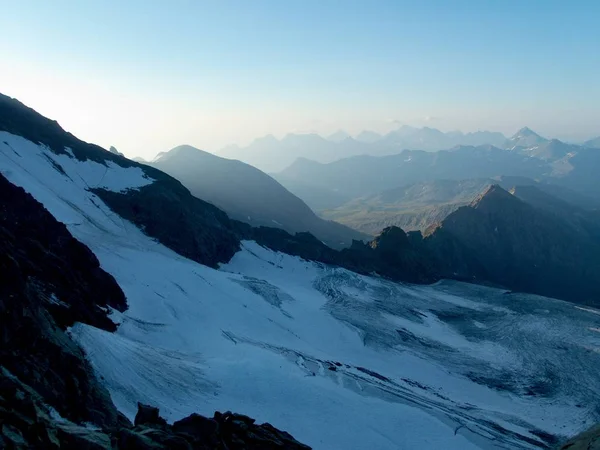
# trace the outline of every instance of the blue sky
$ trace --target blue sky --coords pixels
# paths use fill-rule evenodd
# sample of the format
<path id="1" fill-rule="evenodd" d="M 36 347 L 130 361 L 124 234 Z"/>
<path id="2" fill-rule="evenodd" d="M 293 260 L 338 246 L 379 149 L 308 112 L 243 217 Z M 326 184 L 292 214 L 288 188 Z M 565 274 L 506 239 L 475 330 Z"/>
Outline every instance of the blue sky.
<path id="1" fill-rule="evenodd" d="M 525 124 L 549 136 L 579 140 L 600 134 L 600 1 L 535 0 L 341 1 L 328 0 L 248 1 L 153 0 L 101 1 L 16 1 L 0 0 L 3 38 L 0 42 L 0 92 L 19 98 L 84 139 L 106 146 L 113 145 L 130 155 L 149 156 L 184 142 L 213 151 L 230 142 L 244 143 L 262 134 L 313 131 L 326 134 L 343 127 L 353 134 L 363 129 L 388 130 L 398 123 L 467 131 L 490 129 L 510 134 Z"/>

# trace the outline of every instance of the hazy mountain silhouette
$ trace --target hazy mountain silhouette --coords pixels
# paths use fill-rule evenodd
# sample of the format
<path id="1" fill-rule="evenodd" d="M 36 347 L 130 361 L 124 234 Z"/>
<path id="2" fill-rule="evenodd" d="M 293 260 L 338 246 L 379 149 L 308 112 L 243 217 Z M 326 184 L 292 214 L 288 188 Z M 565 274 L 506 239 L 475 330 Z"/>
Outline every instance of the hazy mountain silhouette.
<path id="1" fill-rule="evenodd" d="M 334 142 L 341 142 L 349 138 L 351 138 L 350 134 L 343 130 L 339 130 L 334 133 L 328 136 L 327 140 Z"/>
<path id="2" fill-rule="evenodd" d="M 252 165 L 266 172 L 277 172 L 288 166 L 300 156 L 319 161 L 330 162 L 348 155 L 363 153 L 365 145 L 351 139 L 344 139 L 343 144 L 339 142 L 332 142 L 316 134 L 289 134 L 280 140 L 271 135 L 256 139 L 249 145 L 245 147 L 231 146 L 226 147 L 219 151 L 219 155 L 226 158 L 237 159 Z"/>
<path id="3" fill-rule="evenodd" d="M 354 197 L 376 194 L 385 190 L 414 183 L 442 179 L 457 180 L 471 178 L 490 178 L 507 174 L 535 178 L 539 178 L 552 169 L 546 162 L 515 152 L 511 152 L 491 146 L 461 146 L 451 150 L 435 152 L 415 151 L 404 151 L 399 154 L 381 157 L 359 156 L 343 159 L 327 164 L 323 164 L 305 159 L 298 159 L 288 168 L 276 175 L 283 182 L 291 180 L 331 191 L 344 193 L 349 196 Z"/>
<path id="4" fill-rule="evenodd" d="M 382 139 L 382 135 L 373 131 L 367 130 L 365 130 L 361 132 L 354 138 L 358 141 L 366 143 L 373 143 L 378 141 Z"/>
<path id="5" fill-rule="evenodd" d="M 518 131 L 510 138 L 506 142 L 505 147 L 512 150 L 522 148 L 528 148 L 532 147 L 548 142 L 547 139 L 542 137 L 529 128 L 525 127 Z"/>
<path id="6" fill-rule="evenodd" d="M 282 171 L 300 157 L 323 163 L 327 163 L 352 156 L 363 155 L 379 156 L 394 154 L 406 149 L 415 150 L 435 151 L 447 149 L 460 145 L 482 145 L 487 144 L 502 146 L 507 138 L 500 133 L 482 131 L 464 134 L 460 132 L 445 133 L 433 128 L 416 128 L 404 125 L 383 136 L 371 131 L 365 131 L 358 134 L 356 138 L 352 138 L 345 131 L 338 131 L 328 138 L 324 138 L 316 134 L 289 134 L 280 140 L 270 135 L 255 140 L 247 147 L 228 146 L 218 151 L 219 155 L 227 158 L 238 159 L 269 173 Z"/>
<path id="7" fill-rule="evenodd" d="M 554 173 L 553 182 L 577 191 L 600 202 L 600 184 L 598 181 L 598 175 L 600 172 L 600 149 L 594 148 L 578 147 L 577 151 L 571 152 L 563 158 L 552 163 Z"/>
<path id="8" fill-rule="evenodd" d="M 274 179 L 260 170 L 239 161 L 222 158 L 187 145 L 183 145 L 161 154 L 149 164 L 176 178 L 197 197 L 214 204 L 225 211 L 230 217 L 253 225 L 280 228 L 292 233 L 308 231 L 333 248 L 341 248 L 350 245 L 353 239 L 363 239 L 367 236 L 340 224 L 319 218 L 305 203 L 282 186 Z"/>
<path id="9" fill-rule="evenodd" d="M 584 143 L 584 146 L 592 148 L 600 148 L 600 136 L 589 140 Z"/>
<path id="10" fill-rule="evenodd" d="M 293 178 L 288 178 L 282 173 L 271 174 L 271 176 L 287 189 L 302 200 L 314 211 L 318 213 L 325 210 L 331 209 L 350 201 L 353 197 L 341 191 L 306 183 L 300 180 Z"/>

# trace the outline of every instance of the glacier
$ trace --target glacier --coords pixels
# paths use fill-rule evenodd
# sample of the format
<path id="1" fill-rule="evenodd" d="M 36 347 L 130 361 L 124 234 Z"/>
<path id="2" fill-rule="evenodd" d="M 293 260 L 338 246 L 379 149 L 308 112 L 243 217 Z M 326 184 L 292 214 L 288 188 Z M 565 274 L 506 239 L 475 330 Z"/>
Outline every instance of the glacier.
<path id="1" fill-rule="evenodd" d="M 140 402 L 156 405 L 170 422 L 194 412 L 210 415 L 216 410 L 233 410 L 276 425 L 316 449 L 389 449 L 440 448 L 453 449 L 548 448 L 556 439 L 572 435 L 600 420 L 600 311 L 551 299 L 451 281 L 423 287 L 362 275 L 272 251 L 246 240 L 231 261 L 214 270 L 176 254 L 112 211 L 88 188 L 101 187 L 121 192 L 153 183 L 139 168 L 80 161 L 68 155 L 56 155 L 46 147 L 0 131 L 0 172 L 30 193 L 97 255 L 103 269 L 113 275 L 126 295 L 129 308 L 123 313 L 112 311 L 111 318 L 121 325 L 113 334 L 79 323 L 69 333 L 82 347 L 118 409 L 132 419 Z"/>

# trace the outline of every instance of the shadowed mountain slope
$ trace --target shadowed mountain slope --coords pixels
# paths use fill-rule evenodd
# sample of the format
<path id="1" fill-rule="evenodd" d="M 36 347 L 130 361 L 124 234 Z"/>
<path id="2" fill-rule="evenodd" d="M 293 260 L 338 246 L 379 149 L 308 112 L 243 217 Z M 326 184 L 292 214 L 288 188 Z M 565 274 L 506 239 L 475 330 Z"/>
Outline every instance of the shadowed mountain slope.
<path id="1" fill-rule="evenodd" d="M 353 239 L 365 239 L 369 237 L 338 223 L 321 219 L 301 200 L 286 189 L 270 176 L 255 168 L 239 161 L 222 158 L 189 146 L 179 146 L 161 155 L 150 164 L 176 178 L 186 186 L 193 195 L 218 206 L 234 219 L 248 223 L 253 226 L 263 226 L 281 228 L 291 233 L 308 231 L 332 248 L 349 247 Z"/>

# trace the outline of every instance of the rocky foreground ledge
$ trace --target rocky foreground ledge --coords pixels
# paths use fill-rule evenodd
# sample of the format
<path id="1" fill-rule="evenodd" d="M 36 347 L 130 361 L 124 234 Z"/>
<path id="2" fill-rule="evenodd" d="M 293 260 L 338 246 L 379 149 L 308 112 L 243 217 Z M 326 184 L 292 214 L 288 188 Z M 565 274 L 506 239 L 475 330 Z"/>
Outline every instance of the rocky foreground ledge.
<path id="1" fill-rule="evenodd" d="M 0 368 L 0 448 L 18 449 L 139 450 L 173 449 L 178 450 L 214 449 L 219 450 L 311 450 L 308 446 L 299 443 L 287 432 L 278 430 L 268 423 L 257 425 L 254 419 L 240 414 L 215 412 L 213 419 L 193 414 L 170 425 L 159 414 L 159 408 L 139 404 L 138 411 L 133 425 L 122 415 L 117 424 L 109 429 L 103 429 L 87 424 L 77 424 L 63 418 L 57 412 L 45 405 L 42 398 L 32 389 L 21 382 L 4 368 Z"/>

